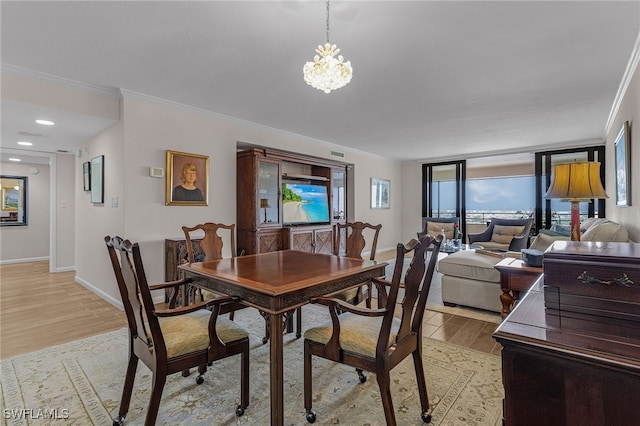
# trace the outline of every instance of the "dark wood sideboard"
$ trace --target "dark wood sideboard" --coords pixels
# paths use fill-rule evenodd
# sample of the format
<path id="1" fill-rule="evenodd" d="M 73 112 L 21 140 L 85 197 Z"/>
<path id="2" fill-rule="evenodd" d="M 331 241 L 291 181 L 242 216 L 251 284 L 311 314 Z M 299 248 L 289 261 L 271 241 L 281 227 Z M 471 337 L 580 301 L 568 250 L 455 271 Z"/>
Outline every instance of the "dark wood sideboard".
<path id="1" fill-rule="evenodd" d="M 584 328 L 572 322 L 571 327 L 563 326 L 561 318 L 546 316 L 543 287 L 544 276 L 538 280 L 494 333 L 494 338 L 503 345 L 502 354 L 503 382 L 505 391 L 504 406 L 504 424 L 509 426 L 516 425 L 608 425 L 625 426 L 638 425 L 640 421 L 640 338 L 621 336 L 615 325 L 608 327 L 589 327 L 586 321 Z"/>
<path id="2" fill-rule="evenodd" d="M 182 272 L 178 269 L 178 265 L 188 262 L 188 255 L 186 241 L 184 238 L 171 238 L 169 239 L 165 239 L 165 281 L 170 281 L 177 280 L 182 278 Z M 179 295 L 178 293 L 177 303 L 180 307 L 185 296 L 185 291 L 188 291 L 189 286 L 182 286 Z M 191 239 L 194 246 L 194 253 L 196 256 L 201 252 L 200 245 L 201 239 Z M 171 290 L 167 289 L 165 296 L 165 301 L 168 301 Z"/>

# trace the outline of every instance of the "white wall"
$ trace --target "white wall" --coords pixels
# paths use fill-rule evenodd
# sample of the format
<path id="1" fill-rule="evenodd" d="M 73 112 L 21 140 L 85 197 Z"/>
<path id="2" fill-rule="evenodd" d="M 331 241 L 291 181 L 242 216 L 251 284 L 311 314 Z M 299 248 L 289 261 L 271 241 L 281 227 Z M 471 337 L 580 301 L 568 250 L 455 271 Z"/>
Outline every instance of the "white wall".
<path id="1" fill-rule="evenodd" d="M 55 267 L 58 272 L 73 270 L 75 269 L 75 254 L 74 249 L 76 220 L 75 219 L 76 181 L 76 176 L 79 176 L 81 185 L 82 172 L 81 174 L 81 168 L 77 169 L 74 156 L 67 154 L 57 154 L 55 172 L 56 177 L 55 188 L 55 253 L 56 257 L 55 262 Z"/>
<path id="2" fill-rule="evenodd" d="M 82 156 L 76 160 L 76 176 L 80 175 L 76 180 L 76 203 L 75 207 L 76 219 L 75 259 L 76 271 L 76 281 L 91 289 L 114 304 L 120 305 L 120 296 L 115 283 L 114 273 L 108 258 L 104 237 L 108 235 L 119 235 L 125 237 L 124 230 L 124 203 L 120 202 L 118 208 L 112 208 L 110 202 L 111 198 L 123 194 L 125 170 L 127 166 L 124 161 L 123 146 L 123 123 L 119 122 L 91 140 L 88 144 L 81 148 Z M 106 202 L 102 204 L 92 204 L 90 192 L 84 192 L 83 187 L 77 181 L 82 179 L 82 163 L 100 155 L 104 155 L 104 198 Z"/>
<path id="3" fill-rule="evenodd" d="M 77 182 L 76 189 L 77 204 L 76 251 L 77 280 L 118 305 L 119 296 L 103 240 L 105 235 L 118 235 L 140 243 L 147 277 L 150 282 L 164 281 L 164 238 L 183 237 L 181 226 L 210 221 L 235 224 L 236 212 L 236 147 L 238 141 L 320 157 L 329 158 L 332 149 L 345 153 L 344 161 L 355 164 L 355 219 L 383 224 L 378 249 L 392 248 L 399 241 L 402 192 L 400 163 L 293 134 L 246 123 L 131 93 L 125 91 L 121 105 L 122 118 L 120 123 L 99 135 L 80 150 L 88 156 L 76 161 L 76 173 L 80 173 L 82 162 L 98 155 L 105 155 L 105 205 L 91 205 L 89 197 Z M 165 179 L 149 177 L 149 166 L 166 168 L 166 149 L 210 156 L 209 206 L 165 206 Z M 373 210 L 369 208 L 370 177 L 391 179 L 391 209 Z M 118 206 L 112 208 L 112 202 L 117 196 Z M 237 196 L 243 196 L 241 189 Z"/>
<path id="4" fill-rule="evenodd" d="M 28 226 L 0 226 L 0 262 L 7 263 L 42 260 L 49 259 L 49 221 L 50 217 L 49 202 L 50 169 L 49 165 L 36 165 L 39 170 L 38 174 L 32 174 L 27 170 L 34 165 L 21 163 L 4 162 L 0 164 L 2 175 L 24 176 L 28 178 L 27 203 Z"/>
<path id="5" fill-rule="evenodd" d="M 606 136 L 606 177 L 605 188 L 610 198 L 607 201 L 606 214 L 607 218 L 625 225 L 629 232 L 629 238 L 633 241 L 640 242 L 640 64 L 640 34 L 636 44 L 635 55 L 629 63 L 636 66 L 628 68 L 628 79 L 622 83 L 628 83 L 628 87 L 619 100 L 619 107 L 611 123 Z M 631 207 L 617 207 L 615 197 L 616 184 L 615 179 L 615 140 L 625 121 L 630 121 L 631 127 L 631 174 L 630 178 L 631 186 Z"/>

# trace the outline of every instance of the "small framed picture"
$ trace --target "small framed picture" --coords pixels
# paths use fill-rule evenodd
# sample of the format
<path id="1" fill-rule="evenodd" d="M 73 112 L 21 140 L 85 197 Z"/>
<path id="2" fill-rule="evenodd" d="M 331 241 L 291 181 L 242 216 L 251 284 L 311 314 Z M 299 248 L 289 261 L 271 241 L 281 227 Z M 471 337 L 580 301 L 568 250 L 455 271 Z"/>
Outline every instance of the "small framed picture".
<path id="1" fill-rule="evenodd" d="M 83 163 L 83 185 L 84 191 L 90 191 L 91 189 L 91 168 L 90 170 L 91 165 L 90 162 L 87 162 Z"/>
<path id="2" fill-rule="evenodd" d="M 209 157 L 207 156 L 167 150 L 166 155 L 166 180 L 165 205 L 199 206 L 208 206 L 209 172 Z"/>
<path id="3" fill-rule="evenodd" d="M 102 155 L 91 159 L 90 170 L 90 180 L 91 202 L 95 204 L 104 204 L 104 156 Z"/>
<path id="4" fill-rule="evenodd" d="M 386 209 L 390 208 L 390 180 L 371 177 L 371 209 Z"/>
<path id="5" fill-rule="evenodd" d="M 626 120 L 614 143 L 615 149 L 615 166 L 616 174 L 615 178 L 616 186 L 616 206 L 626 207 L 631 205 L 631 186 L 630 154 L 630 123 Z"/>

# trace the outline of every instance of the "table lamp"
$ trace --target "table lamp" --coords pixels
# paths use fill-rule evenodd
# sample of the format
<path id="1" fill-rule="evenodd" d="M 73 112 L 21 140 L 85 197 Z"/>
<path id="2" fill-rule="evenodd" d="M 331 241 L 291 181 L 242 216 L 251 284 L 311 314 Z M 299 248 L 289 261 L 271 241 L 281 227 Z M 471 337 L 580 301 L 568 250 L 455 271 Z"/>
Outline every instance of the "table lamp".
<path id="1" fill-rule="evenodd" d="M 559 164 L 552 166 L 551 180 L 551 184 L 544 196 L 547 199 L 561 199 L 571 202 L 571 241 L 580 241 L 580 219 L 579 202 L 594 199 L 603 199 L 608 197 L 602 185 L 600 177 L 600 162 L 575 162 L 573 163 Z"/>
<path id="2" fill-rule="evenodd" d="M 264 210 L 264 223 L 267 223 L 267 208 L 270 208 L 268 201 L 269 200 L 265 198 L 261 198 L 263 199 L 260 199 L 260 208 L 263 208 Z"/>

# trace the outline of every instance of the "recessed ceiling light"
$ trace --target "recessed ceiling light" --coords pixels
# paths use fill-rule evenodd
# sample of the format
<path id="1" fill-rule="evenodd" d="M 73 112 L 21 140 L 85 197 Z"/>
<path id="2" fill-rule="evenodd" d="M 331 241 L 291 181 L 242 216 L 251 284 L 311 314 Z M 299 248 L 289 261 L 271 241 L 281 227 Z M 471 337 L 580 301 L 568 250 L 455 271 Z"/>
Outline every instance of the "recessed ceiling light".
<path id="1" fill-rule="evenodd" d="M 28 146 L 32 146 L 33 144 L 31 142 L 25 141 L 21 141 L 17 142 L 19 145 Z"/>
<path id="2" fill-rule="evenodd" d="M 18 158 L 9 158 L 9 161 L 18 162 L 19 162 L 22 160 Z"/>
<path id="3" fill-rule="evenodd" d="M 47 120 L 38 119 L 37 121 L 36 119 L 36 123 L 43 125 L 45 125 L 50 126 L 55 124 L 54 122 Z"/>

